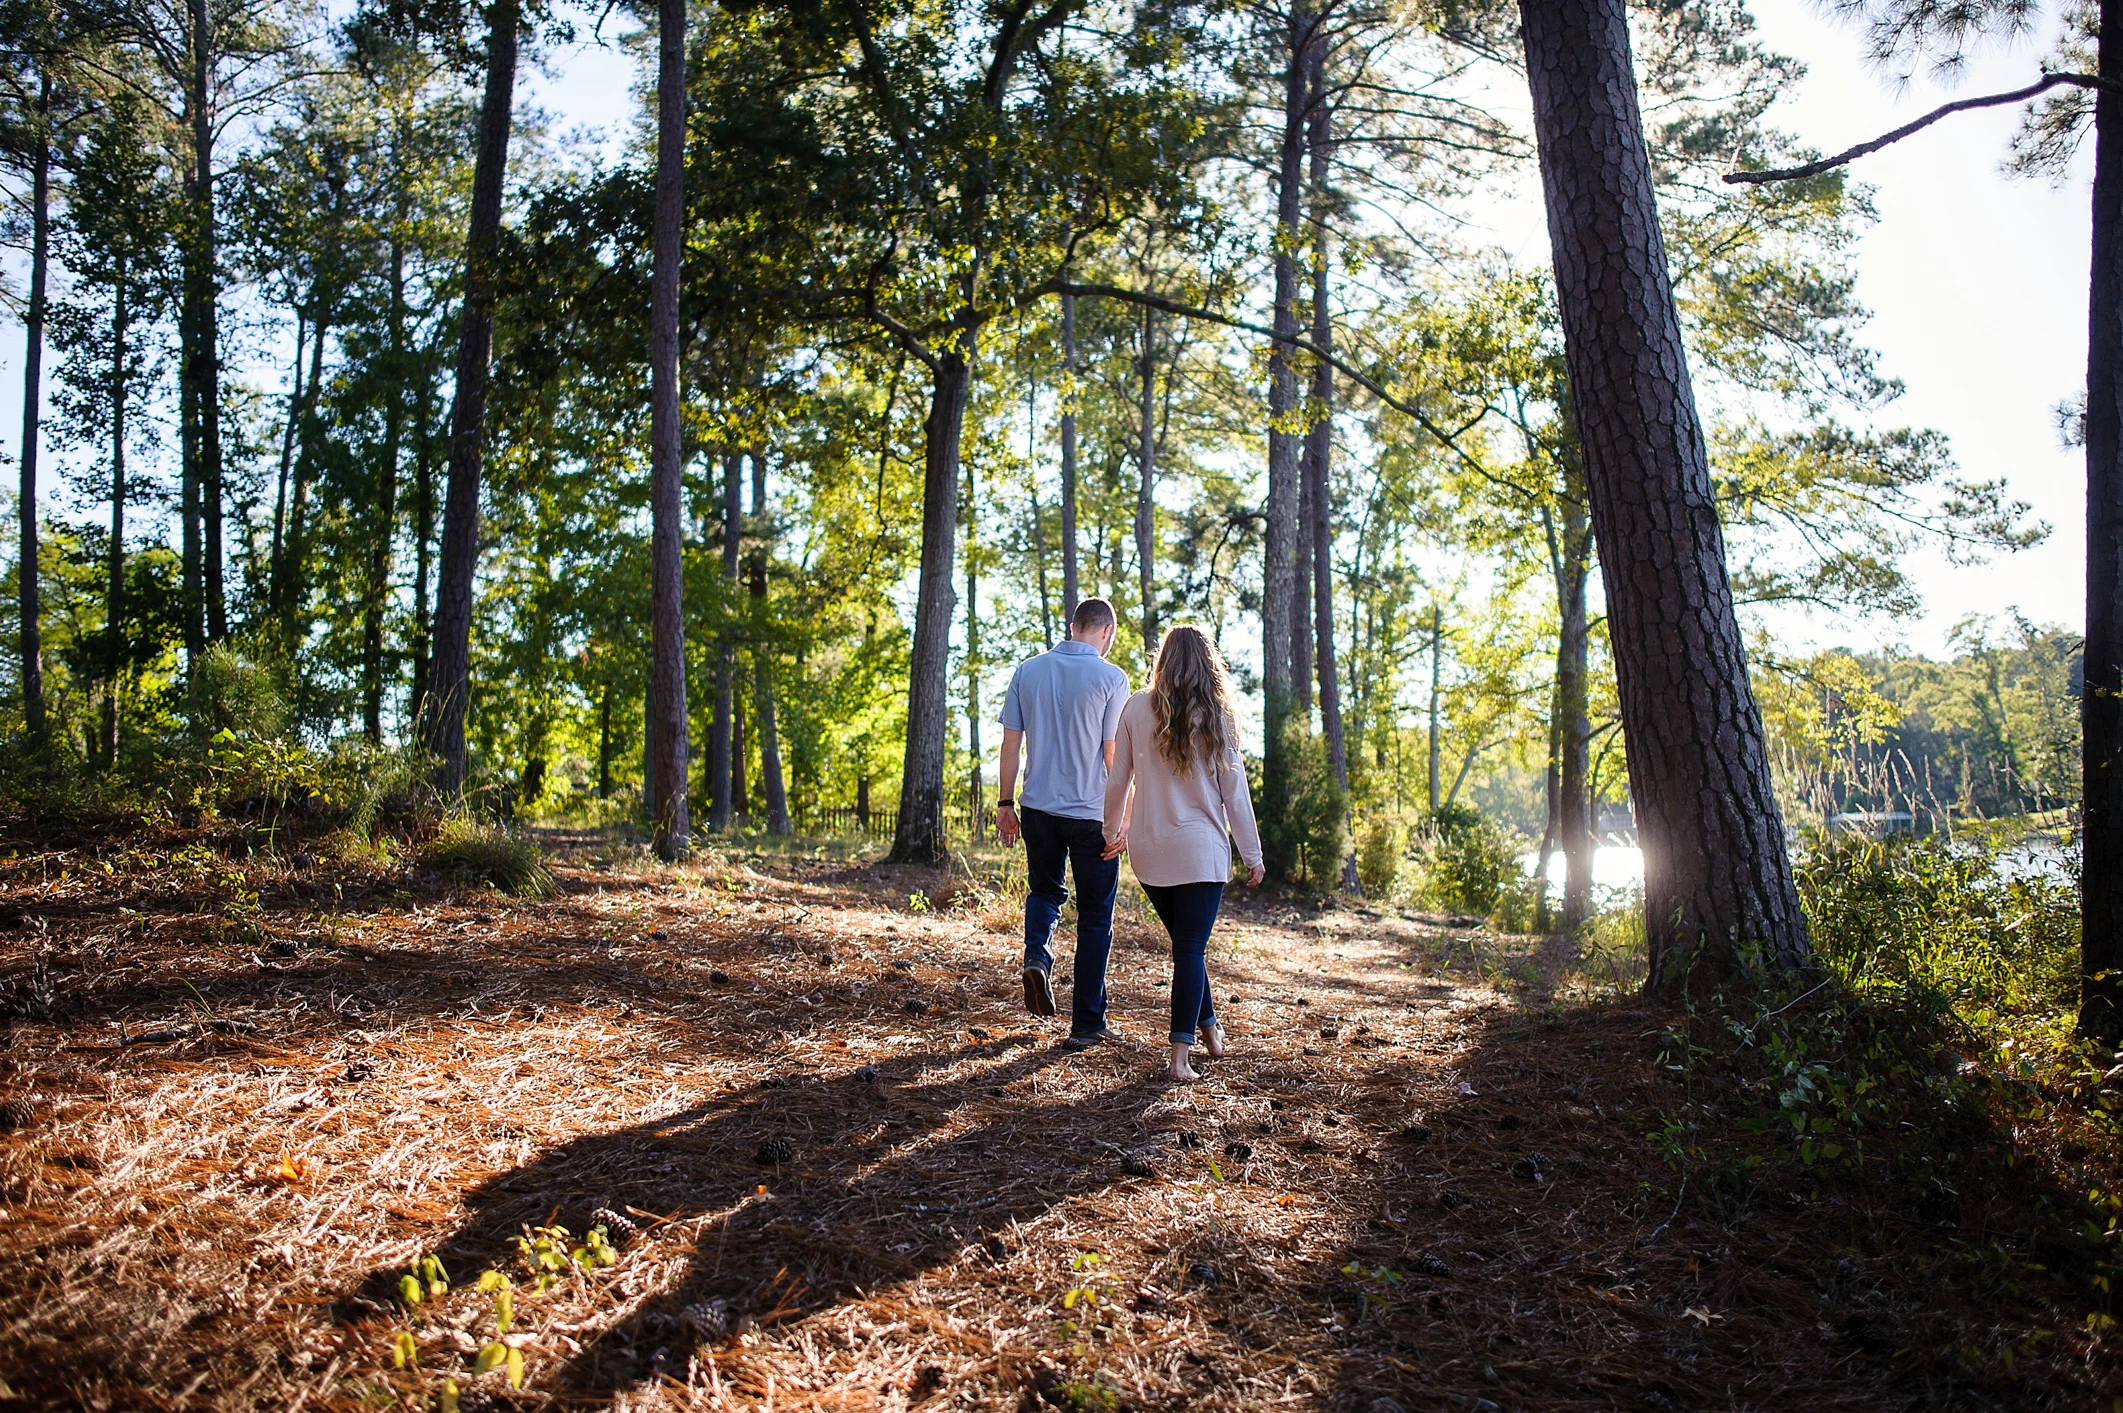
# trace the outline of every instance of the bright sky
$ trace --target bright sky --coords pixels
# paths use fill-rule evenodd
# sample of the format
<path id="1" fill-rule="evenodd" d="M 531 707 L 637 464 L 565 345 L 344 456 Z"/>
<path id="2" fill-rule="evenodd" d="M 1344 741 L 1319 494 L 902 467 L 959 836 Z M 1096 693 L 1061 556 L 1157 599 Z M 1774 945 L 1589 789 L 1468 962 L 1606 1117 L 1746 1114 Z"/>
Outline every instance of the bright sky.
<path id="1" fill-rule="evenodd" d="M 2051 409 L 2083 384 L 2088 241 L 2088 153 L 2063 189 L 2006 176 L 1999 169 L 2018 111 L 2001 108 L 1957 116 L 1857 164 L 1856 174 L 1874 187 L 1881 220 L 1859 252 L 1859 296 L 1876 314 L 1867 332 L 1887 371 L 1909 386 L 1889 419 L 1947 432 L 1965 474 L 2002 478 L 2054 528 L 2046 545 L 1986 566 L 1956 567 L 1929 553 L 1919 563 L 1927 610 L 1918 621 L 1902 623 L 1812 621 L 1789 626 L 1824 643 L 1902 642 L 1919 651 L 1939 652 L 1959 618 L 2017 608 L 2040 623 L 2083 623 L 2083 465 L 2058 442 Z M 2036 73 L 2041 50 L 2032 46 L 1981 56 L 1952 91 L 1920 79 L 1899 95 L 1858 61 L 1858 35 L 1792 0 L 1756 0 L 1764 41 L 1807 62 L 1809 75 L 1775 114 L 1780 125 L 1829 152 L 1875 136 L 1948 99 L 2021 86 Z M 548 55 L 545 73 L 526 72 L 520 92 L 550 114 L 557 135 L 575 131 L 585 145 L 609 150 L 625 140 L 636 119 L 631 61 L 617 50 L 579 45 Z M 19 324 L 0 328 L 0 446 L 17 451 L 23 345 Z M 1537 210 L 1499 210 L 1494 236 L 1527 262 L 1547 258 Z"/>

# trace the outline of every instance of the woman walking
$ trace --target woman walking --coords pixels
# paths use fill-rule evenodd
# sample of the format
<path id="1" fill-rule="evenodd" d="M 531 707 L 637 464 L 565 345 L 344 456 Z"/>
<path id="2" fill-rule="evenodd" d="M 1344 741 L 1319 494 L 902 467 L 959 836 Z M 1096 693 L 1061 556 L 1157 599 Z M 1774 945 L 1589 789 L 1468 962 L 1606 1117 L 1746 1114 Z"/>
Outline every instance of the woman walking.
<path id="1" fill-rule="evenodd" d="M 1198 1031 L 1212 1059 L 1224 1054 L 1223 1028 L 1215 1017 L 1204 953 L 1229 879 L 1233 840 L 1249 872 L 1249 888 L 1263 881 L 1263 859 L 1223 663 L 1205 633 L 1185 624 L 1169 630 L 1160 647 L 1149 688 L 1132 695 L 1121 711 L 1104 805 L 1105 858 L 1130 853 L 1134 872 L 1172 939 L 1170 1078 L 1187 1083 L 1199 1078 L 1187 1060 Z"/>

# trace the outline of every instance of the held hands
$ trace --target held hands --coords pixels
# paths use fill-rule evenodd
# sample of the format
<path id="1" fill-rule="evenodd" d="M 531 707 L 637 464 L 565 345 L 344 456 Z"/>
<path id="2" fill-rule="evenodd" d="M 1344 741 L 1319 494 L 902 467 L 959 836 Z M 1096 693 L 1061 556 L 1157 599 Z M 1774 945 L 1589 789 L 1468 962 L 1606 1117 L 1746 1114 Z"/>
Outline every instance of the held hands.
<path id="1" fill-rule="evenodd" d="M 1101 856 L 1104 859 L 1109 860 L 1119 858 L 1127 850 L 1127 834 L 1124 829 L 1122 833 L 1107 842 Z"/>
<path id="2" fill-rule="evenodd" d="M 997 833 L 1000 840 L 1006 847 L 1015 847 L 1021 834 L 1020 824 L 1015 807 L 1011 805 L 998 806 L 996 822 Z"/>

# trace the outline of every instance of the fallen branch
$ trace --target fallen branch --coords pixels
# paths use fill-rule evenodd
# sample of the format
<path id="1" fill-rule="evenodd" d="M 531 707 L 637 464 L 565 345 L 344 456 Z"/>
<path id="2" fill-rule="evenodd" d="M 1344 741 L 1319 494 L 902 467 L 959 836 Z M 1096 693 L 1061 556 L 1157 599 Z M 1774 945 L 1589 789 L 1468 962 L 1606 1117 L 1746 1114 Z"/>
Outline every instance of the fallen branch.
<path id="1" fill-rule="evenodd" d="M 2097 76 L 2070 72 L 2049 72 L 2036 82 L 2021 89 L 1950 102 L 1886 134 L 1837 154 L 1795 167 L 1751 172 L 1730 172 L 1721 177 L 1724 183 L 1755 185 L 1801 179 L 1817 175 L 1863 157 L 1910 136 L 1954 113 L 2025 101 L 2058 86 L 2116 90 L 2122 86 Z"/>

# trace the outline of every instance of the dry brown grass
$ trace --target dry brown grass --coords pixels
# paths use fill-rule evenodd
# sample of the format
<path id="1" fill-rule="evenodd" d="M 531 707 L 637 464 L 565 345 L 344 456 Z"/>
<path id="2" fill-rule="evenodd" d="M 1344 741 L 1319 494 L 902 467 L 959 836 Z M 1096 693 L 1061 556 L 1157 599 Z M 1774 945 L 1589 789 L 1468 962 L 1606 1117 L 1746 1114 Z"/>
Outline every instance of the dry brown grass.
<path id="1" fill-rule="evenodd" d="M 1528 1006 L 1482 980 L 1539 957 L 1407 919 L 1248 898 L 1234 907 L 1213 967 L 1234 1050 L 1190 1089 L 1161 1082 L 1165 960 L 1147 918 L 1125 915 L 1113 969 L 1115 1020 L 1142 1043 L 1071 1057 L 1019 1009 L 1010 908 L 973 888 L 957 910 L 910 911 L 909 896 L 955 897 L 949 876 L 827 862 L 713 860 L 667 872 L 591 840 L 560 841 L 557 899 L 519 902 L 392 874 L 221 860 L 174 840 L 21 854 L 0 865 L 0 967 L 14 1019 L 0 1073 L 0 1378 L 19 1405 L 122 1410 L 440 1408 L 450 1381 L 463 1408 L 859 1409 L 1050 1406 L 1174 1409 L 1717 1408 L 2084 1407 L 2121 1391 L 2103 1342 L 2041 1313 L 2058 1296 L 2030 1275 L 2011 1297 L 1925 1288 L 1860 1213 L 1769 1198 L 1736 1213 L 1687 1210 L 1644 1139 L 1667 1083 L 1652 1061 L 1664 1016 L 1633 1002 L 1563 1011 Z M 516 1239 L 601 1225 L 618 1247 L 610 1267 L 570 1264 L 537 1290 Z M 509 1274 L 524 1388 L 472 1368 L 498 1330 L 483 1270 Z M 400 1279 L 433 1253 L 452 1289 L 408 1308 Z M 1966 1357 L 2002 1331 L 2026 1351 L 2006 1368 Z"/>

